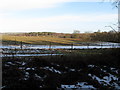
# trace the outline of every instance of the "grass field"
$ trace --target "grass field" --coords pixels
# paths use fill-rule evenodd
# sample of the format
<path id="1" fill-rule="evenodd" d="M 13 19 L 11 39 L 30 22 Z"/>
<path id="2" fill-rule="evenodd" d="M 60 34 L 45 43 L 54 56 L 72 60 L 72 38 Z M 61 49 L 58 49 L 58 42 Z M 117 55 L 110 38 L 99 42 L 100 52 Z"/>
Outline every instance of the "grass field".
<path id="1" fill-rule="evenodd" d="M 48 44 L 57 45 L 69 45 L 73 43 L 79 43 L 80 41 L 80 39 L 66 38 L 61 38 L 49 36 L 20 36 L 6 35 L 2 35 L 2 43 L 5 44 L 15 44 L 16 41 L 16 44 L 20 44 L 21 40 L 23 43 L 30 44 L 45 45 L 50 45 Z"/>

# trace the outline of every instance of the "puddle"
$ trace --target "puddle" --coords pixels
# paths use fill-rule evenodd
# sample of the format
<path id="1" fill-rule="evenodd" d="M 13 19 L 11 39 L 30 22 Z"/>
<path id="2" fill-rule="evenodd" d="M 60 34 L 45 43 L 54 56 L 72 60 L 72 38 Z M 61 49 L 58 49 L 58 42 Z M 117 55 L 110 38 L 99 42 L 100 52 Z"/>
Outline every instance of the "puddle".
<path id="1" fill-rule="evenodd" d="M 87 49 L 88 47 L 91 48 L 91 49 L 94 48 L 119 48 L 120 47 L 120 43 L 116 43 L 106 42 L 99 42 L 97 43 L 90 43 L 90 45 L 88 46 L 87 45 L 81 46 L 73 46 L 73 48 L 78 49 Z M 23 45 L 23 49 L 48 49 L 51 47 L 48 45 L 29 45 L 25 44 L 27 45 Z M 72 47 L 70 46 L 65 46 L 57 45 L 53 45 L 52 44 L 51 49 L 68 49 Z M 5 45 L 4 46 L 0 46 L 0 48 L 4 48 L 5 50 L 5 48 L 12 49 L 16 49 L 14 48 L 19 49 L 20 49 L 20 46 L 8 45 L 9 46 Z M 38 52 L 39 52 L 39 51 L 38 50 Z"/>

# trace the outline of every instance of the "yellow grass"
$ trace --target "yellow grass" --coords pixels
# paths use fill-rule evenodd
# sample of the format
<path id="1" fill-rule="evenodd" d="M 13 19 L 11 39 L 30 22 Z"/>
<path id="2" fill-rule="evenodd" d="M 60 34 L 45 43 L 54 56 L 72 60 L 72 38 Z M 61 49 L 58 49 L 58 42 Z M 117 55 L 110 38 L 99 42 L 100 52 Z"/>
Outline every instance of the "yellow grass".
<path id="1" fill-rule="evenodd" d="M 79 40 L 74 41 L 76 40 L 74 39 L 70 39 L 62 38 L 47 36 L 19 36 L 7 35 L 3 35 L 2 38 L 3 42 L 6 41 L 16 41 L 21 42 L 21 41 L 25 43 L 34 44 L 50 44 L 51 41 L 51 44 L 71 44 L 76 42 L 77 41 Z"/>

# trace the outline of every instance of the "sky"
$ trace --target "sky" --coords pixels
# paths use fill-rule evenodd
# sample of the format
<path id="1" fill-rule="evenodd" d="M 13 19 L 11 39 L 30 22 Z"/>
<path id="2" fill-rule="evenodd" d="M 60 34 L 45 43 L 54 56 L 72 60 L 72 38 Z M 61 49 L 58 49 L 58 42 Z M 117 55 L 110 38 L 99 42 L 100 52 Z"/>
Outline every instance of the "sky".
<path id="1" fill-rule="evenodd" d="M 112 4 L 112 2 L 103 2 L 103 0 L 1 0 L 0 3 L 0 32 L 49 32 L 68 33 L 73 33 L 74 30 L 78 30 L 82 33 L 87 32 L 95 32 L 99 30 L 104 31 L 108 31 L 112 29 L 104 26 L 109 26 L 117 23 L 118 19 L 118 10 Z"/>

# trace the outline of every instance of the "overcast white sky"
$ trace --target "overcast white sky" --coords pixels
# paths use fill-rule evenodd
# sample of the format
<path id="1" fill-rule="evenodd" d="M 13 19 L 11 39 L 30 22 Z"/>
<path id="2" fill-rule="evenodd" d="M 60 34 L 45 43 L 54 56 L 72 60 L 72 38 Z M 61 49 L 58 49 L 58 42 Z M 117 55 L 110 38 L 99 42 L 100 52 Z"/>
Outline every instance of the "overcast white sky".
<path id="1" fill-rule="evenodd" d="M 91 3 L 90 0 L 1 0 L 0 3 L 0 32 L 53 32 L 72 33 L 74 29 L 75 30 L 80 30 L 80 32 L 93 32 L 98 30 L 99 29 L 102 31 L 107 31 L 111 29 L 109 28 L 105 28 L 105 26 L 110 25 L 117 23 L 118 17 L 117 9 L 113 6 L 112 7 L 111 2 L 104 2 L 103 4 L 102 0 L 91 0 Z"/>

